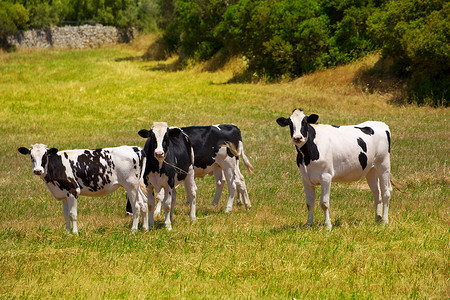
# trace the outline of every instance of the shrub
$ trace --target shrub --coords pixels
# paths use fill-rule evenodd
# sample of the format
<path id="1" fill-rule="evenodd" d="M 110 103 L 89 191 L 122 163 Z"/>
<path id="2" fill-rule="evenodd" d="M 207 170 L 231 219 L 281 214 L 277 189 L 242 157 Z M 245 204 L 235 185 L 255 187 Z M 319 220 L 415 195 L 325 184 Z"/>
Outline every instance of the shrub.
<path id="1" fill-rule="evenodd" d="M 9 51 L 13 50 L 15 48 L 13 46 L 8 44 L 7 39 L 8 36 L 16 33 L 26 28 L 26 25 L 29 19 L 28 12 L 23 5 L 19 4 L 14 4 L 4 1 L 0 1 L 0 48 L 3 48 Z"/>
<path id="2" fill-rule="evenodd" d="M 450 2 L 441 1 L 402 0 L 389 2 L 369 18 L 369 27 L 373 35 L 373 38 L 383 45 L 383 56 L 393 58 L 395 62 L 394 72 L 408 79 L 408 88 L 409 100 L 420 104 L 426 102 L 436 105 L 443 105 L 447 106 L 450 95 L 448 84 L 450 80 Z"/>

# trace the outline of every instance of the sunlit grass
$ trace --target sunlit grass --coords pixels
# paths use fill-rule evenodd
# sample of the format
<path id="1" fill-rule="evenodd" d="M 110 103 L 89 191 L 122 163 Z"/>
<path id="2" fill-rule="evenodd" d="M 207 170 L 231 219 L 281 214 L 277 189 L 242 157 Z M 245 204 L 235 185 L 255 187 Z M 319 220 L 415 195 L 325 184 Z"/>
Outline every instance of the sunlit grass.
<path id="1" fill-rule="evenodd" d="M 142 48 L 122 47 L 93 50 L 23 52 L 0 55 L 0 245 L 0 297 L 61 298 L 360 298 L 449 298 L 449 176 L 448 109 L 410 106 L 399 107 L 388 104 L 389 94 L 366 94 L 353 80 L 359 68 L 375 62 L 374 58 L 332 70 L 311 74 L 294 81 L 275 84 L 227 84 L 236 68 L 232 66 L 219 72 L 200 72 L 198 67 L 182 71 L 168 71 L 174 59 L 163 62 L 147 62 L 125 59 L 142 55 Z M 162 219 L 158 219 L 156 231 L 130 235 L 131 219 L 125 216 L 125 192 L 120 190 L 104 198 L 81 197 L 78 202 L 79 237 L 65 233 L 61 204 L 53 199 L 42 182 L 32 175 L 29 158 L 19 154 L 16 148 L 38 142 L 61 149 L 106 147 L 126 144 L 143 146 L 144 142 L 137 134 L 140 129 L 149 128 L 153 121 L 166 121 L 172 126 L 204 125 L 233 123 L 241 127 L 246 153 L 255 168 L 255 174 L 250 174 L 242 167 L 253 208 L 247 212 L 240 206 L 234 206 L 232 214 L 224 214 L 226 190 L 218 207 L 211 206 L 214 193 L 214 178 L 198 179 L 198 223 L 190 224 L 183 190 L 179 189 L 172 233 L 164 230 Z M 286 128 L 280 128 L 275 121 L 277 117 L 289 115 L 294 107 L 303 107 L 307 113 L 318 113 L 322 123 L 349 124 L 370 120 L 382 120 L 390 126 L 392 133 L 392 171 L 397 180 L 409 194 L 393 193 L 390 211 L 390 224 L 384 227 L 374 224 L 373 199 L 365 183 L 333 184 L 331 194 L 331 219 L 335 229 L 328 233 L 322 225 L 323 215 L 317 204 L 314 227 L 305 227 L 306 209 L 300 174 L 295 165 L 295 150 L 290 142 Z"/>

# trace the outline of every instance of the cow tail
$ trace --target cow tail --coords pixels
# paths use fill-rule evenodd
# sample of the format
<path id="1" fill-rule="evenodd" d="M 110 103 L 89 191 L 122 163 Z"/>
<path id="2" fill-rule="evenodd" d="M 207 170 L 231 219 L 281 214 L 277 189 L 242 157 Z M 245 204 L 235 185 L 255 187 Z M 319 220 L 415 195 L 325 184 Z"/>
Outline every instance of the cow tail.
<path id="1" fill-rule="evenodd" d="M 239 145 L 237 150 L 236 147 L 232 142 L 227 141 L 224 144 L 219 146 L 228 148 L 231 153 L 239 159 L 239 157 L 242 157 L 244 164 L 250 173 L 252 174 L 254 173 L 253 170 L 254 169 L 252 165 L 245 154 L 243 149 L 243 145 L 242 141 L 239 141 Z"/>
<path id="2" fill-rule="evenodd" d="M 139 180 L 139 191 L 138 191 L 143 197 L 143 199 L 148 199 L 147 190 L 144 180 L 146 164 L 146 156 L 144 151 L 142 150 L 141 149 L 142 159 L 142 163 L 141 172 Z"/>
<path id="3" fill-rule="evenodd" d="M 239 144 L 239 148 L 240 156 L 242 157 L 244 164 L 249 172 L 252 174 L 254 174 L 253 169 L 254 171 L 254 168 L 248 159 L 244 152 L 244 149 L 242 141 L 240 141 Z"/>
<path id="4" fill-rule="evenodd" d="M 390 175 L 390 181 L 392 185 L 393 186 L 399 191 L 402 193 L 409 194 L 408 192 L 404 191 L 398 187 L 398 186 L 395 182 L 395 180 L 391 172 Z"/>

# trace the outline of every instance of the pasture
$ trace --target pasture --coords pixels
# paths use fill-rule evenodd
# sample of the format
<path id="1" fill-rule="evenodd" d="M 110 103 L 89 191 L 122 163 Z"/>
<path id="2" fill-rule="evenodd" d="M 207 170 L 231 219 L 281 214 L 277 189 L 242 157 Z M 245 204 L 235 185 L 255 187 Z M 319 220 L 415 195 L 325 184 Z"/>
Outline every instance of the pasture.
<path id="1" fill-rule="evenodd" d="M 450 109 L 394 105 L 389 103 L 390 94 L 363 92 L 369 88 L 357 84 L 359 71 L 375 63 L 375 57 L 331 70 L 310 74 L 294 81 L 275 84 L 227 84 L 239 62 L 214 72 L 201 72 L 201 66 L 181 71 L 174 70 L 175 58 L 162 62 L 147 62 L 130 58 L 141 55 L 145 49 L 141 44 L 89 50 L 65 51 L 58 50 L 22 52 L 0 55 L 0 251 L 0 298 L 250 298 L 295 299 L 338 298 L 442 298 L 450 297 L 449 231 L 450 227 L 449 123 Z M 246 154 L 255 168 L 252 175 L 241 164 L 253 210 L 235 205 L 231 213 L 224 214 L 227 192 L 225 188 L 218 208 L 211 205 L 216 190 L 213 176 L 197 180 L 197 223 L 190 224 L 183 186 L 179 187 L 172 232 L 163 229 L 163 218 L 157 219 L 156 229 L 147 233 L 130 234 L 132 218 L 125 216 L 125 191 L 121 189 L 104 198 L 81 197 L 78 201 L 78 237 L 65 232 L 61 203 L 54 200 L 42 181 L 33 175 L 29 158 L 18 154 L 17 147 L 40 143 L 60 149 L 109 147 L 124 145 L 144 145 L 145 141 L 136 134 L 142 128 L 148 129 L 154 121 L 167 121 L 170 126 L 208 125 L 222 123 L 235 123 L 241 130 Z M 374 225 L 373 197 L 365 181 L 349 184 L 331 184 L 330 213 L 333 229 L 330 233 L 323 226 L 323 214 L 316 198 L 314 227 L 305 227 L 307 213 L 300 173 L 295 165 L 296 153 L 287 128 L 278 127 L 275 120 L 281 116 L 288 117 L 294 107 L 302 107 L 306 113 L 318 113 L 320 123 L 342 125 L 377 120 L 387 123 L 392 131 L 391 167 L 396 180 L 408 194 L 392 191 L 389 226 Z"/>

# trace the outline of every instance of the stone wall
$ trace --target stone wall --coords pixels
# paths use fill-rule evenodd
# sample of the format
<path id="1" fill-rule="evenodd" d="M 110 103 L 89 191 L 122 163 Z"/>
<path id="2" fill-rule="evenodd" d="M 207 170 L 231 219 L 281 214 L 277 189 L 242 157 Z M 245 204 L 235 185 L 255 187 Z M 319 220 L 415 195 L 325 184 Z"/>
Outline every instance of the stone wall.
<path id="1" fill-rule="evenodd" d="M 131 29 L 119 29 L 111 26 L 95 25 L 85 25 L 81 26 L 70 26 L 58 27 L 54 26 L 43 29 L 36 29 L 22 32 L 13 36 L 7 38 L 9 43 L 22 48 L 48 48 L 52 47 L 61 48 L 72 48 L 77 49 L 98 47 L 104 44 L 113 44 L 130 42 L 137 34 L 135 30 Z"/>

